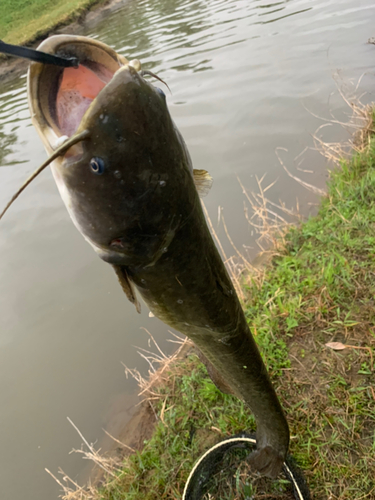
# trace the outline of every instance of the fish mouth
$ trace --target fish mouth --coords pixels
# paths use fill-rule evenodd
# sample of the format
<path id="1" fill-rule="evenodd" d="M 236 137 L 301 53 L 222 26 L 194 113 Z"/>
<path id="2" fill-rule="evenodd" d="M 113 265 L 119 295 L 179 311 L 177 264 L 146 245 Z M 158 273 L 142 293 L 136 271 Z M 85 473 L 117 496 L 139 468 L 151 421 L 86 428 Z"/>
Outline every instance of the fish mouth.
<path id="1" fill-rule="evenodd" d="M 103 43 L 86 37 L 67 35 L 56 35 L 45 40 L 38 46 L 38 50 L 63 57 L 76 57 L 79 63 L 78 67 L 63 68 L 39 63 L 32 63 L 29 68 L 28 79 L 28 99 L 33 123 L 42 139 L 45 146 L 50 155 L 68 137 L 72 136 L 76 131 L 87 109 L 100 92 L 110 81 L 118 69 L 129 64 L 128 60 Z"/>

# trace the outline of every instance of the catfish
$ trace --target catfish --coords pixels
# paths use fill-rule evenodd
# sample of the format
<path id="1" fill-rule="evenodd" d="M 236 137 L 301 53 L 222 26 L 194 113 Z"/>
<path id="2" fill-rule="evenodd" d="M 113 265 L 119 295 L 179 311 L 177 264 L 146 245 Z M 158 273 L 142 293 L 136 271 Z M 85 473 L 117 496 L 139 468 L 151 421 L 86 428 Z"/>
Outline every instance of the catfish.
<path id="1" fill-rule="evenodd" d="M 254 414 L 257 426 L 256 435 L 257 450 L 248 459 L 260 473 L 273 478 L 280 473 L 288 451 L 289 433 L 287 421 L 247 322 L 235 290 L 208 228 L 202 209 L 200 197 L 206 195 L 212 184 L 212 178 L 206 171 L 194 169 L 186 145 L 169 112 L 164 92 L 147 81 L 138 60 L 129 61 L 101 42 L 86 37 L 59 35 L 48 38 L 37 49 L 76 62 L 74 67 L 63 67 L 34 62 L 30 66 L 28 76 L 28 97 L 32 120 L 50 157 L 25 183 L 12 199 L 3 213 L 30 182 L 49 164 L 63 200 L 75 225 L 100 258 L 112 266 L 127 297 L 140 312 L 139 294 L 153 313 L 165 323 L 189 337 L 194 343 L 213 380 L 220 389 L 243 400 Z"/>

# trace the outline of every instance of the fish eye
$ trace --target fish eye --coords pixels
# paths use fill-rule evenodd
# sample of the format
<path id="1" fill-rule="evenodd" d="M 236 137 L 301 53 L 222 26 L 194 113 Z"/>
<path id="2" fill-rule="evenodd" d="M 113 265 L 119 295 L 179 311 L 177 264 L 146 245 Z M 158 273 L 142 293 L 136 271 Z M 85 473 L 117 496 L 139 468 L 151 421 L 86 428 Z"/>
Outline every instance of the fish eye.
<path id="1" fill-rule="evenodd" d="M 105 164 L 103 159 L 99 157 L 93 157 L 90 161 L 90 167 L 93 173 L 97 174 L 95 175 L 100 175 L 104 173 L 105 168 Z"/>
<path id="2" fill-rule="evenodd" d="M 163 90 L 158 87 L 155 87 L 156 91 L 165 99 L 166 99 L 166 96 Z"/>

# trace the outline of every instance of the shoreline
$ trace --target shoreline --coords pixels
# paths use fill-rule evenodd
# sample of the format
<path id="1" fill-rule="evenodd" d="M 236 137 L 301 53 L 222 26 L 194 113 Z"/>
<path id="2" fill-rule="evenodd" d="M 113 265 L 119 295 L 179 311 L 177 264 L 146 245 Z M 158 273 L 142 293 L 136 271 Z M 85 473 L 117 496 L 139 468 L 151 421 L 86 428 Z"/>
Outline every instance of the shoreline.
<path id="1" fill-rule="evenodd" d="M 82 35 L 84 31 L 88 29 L 104 18 L 110 13 L 118 9 L 127 4 L 131 0 L 96 0 L 96 2 L 90 6 L 83 12 L 78 11 L 76 14 L 72 14 L 66 21 L 62 21 L 45 30 L 32 38 L 24 45 L 35 49 L 43 40 L 53 35 L 62 34 Z M 0 54 L 0 85 L 8 82 L 20 76 L 26 72 L 30 63 L 28 60 Z"/>
<path id="2" fill-rule="evenodd" d="M 340 169 L 332 170 L 325 195 L 321 200 L 318 214 L 301 224 L 279 232 L 279 246 L 260 271 L 242 275 L 242 287 L 245 297 L 243 305 L 251 331 L 265 359 L 270 376 L 287 416 L 291 430 L 290 453 L 303 472 L 315 500 L 357 500 L 371 498 L 375 490 L 375 458 L 373 454 L 375 431 L 375 356 L 375 321 L 373 276 L 375 272 L 375 112 L 366 108 L 373 121 L 364 130 L 367 141 L 349 160 L 342 159 Z M 135 372 L 146 402 L 120 435 L 117 457 L 104 456 L 102 464 L 107 466 L 113 460 L 109 476 L 94 473 L 84 495 L 67 479 L 62 496 L 63 500 L 92 500 L 180 498 L 187 478 L 197 459 L 211 446 L 229 435 L 255 431 L 255 419 L 241 401 L 222 393 L 215 387 L 197 356 L 187 353 L 183 359 L 177 356 L 166 362 L 158 372 L 156 386 Z M 279 500 L 292 500 L 293 495 L 284 480 L 268 481 L 251 471 L 244 456 L 229 455 L 224 465 L 212 478 L 211 498 L 260 499 L 268 495 Z M 123 450 L 137 434 L 136 453 Z M 139 424 L 147 434 L 138 434 Z M 263 265 L 262 257 L 255 260 Z"/>
<path id="3" fill-rule="evenodd" d="M 355 179 L 348 174 L 348 164 L 339 175 L 335 174 L 338 197 L 332 202 L 328 219 L 333 219 L 336 211 L 342 223 L 348 223 L 346 230 L 338 239 L 341 246 L 346 237 L 351 244 L 349 253 L 341 255 L 336 247 L 330 247 L 340 229 L 337 223 L 325 222 L 331 236 L 317 252 L 322 227 L 320 215 L 314 218 L 314 224 L 304 224 L 302 228 L 292 229 L 283 244 L 283 250 L 276 258 L 262 254 L 255 259 L 257 266 L 266 256 L 271 274 L 260 281 L 268 287 L 266 298 L 258 300 L 262 293 L 259 283 L 243 285 L 248 294 L 244 307 L 247 312 L 251 329 L 267 359 L 267 365 L 278 393 L 292 422 L 292 451 L 317 493 L 316 500 L 323 500 L 325 483 L 335 483 L 328 498 L 346 500 L 345 491 L 352 491 L 352 476 L 344 477 L 348 468 L 354 470 L 353 476 L 361 474 L 365 495 L 353 495 L 350 500 L 368 498 L 375 490 L 375 483 L 370 484 L 373 459 L 368 455 L 368 470 L 360 467 L 364 449 L 371 441 L 374 426 L 370 416 L 374 407 L 375 395 L 371 379 L 374 373 L 373 358 L 375 321 L 370 310 L 373 306 L 373 297 L 363 295 L 363 288 L 371 286 L 359 280 L 367 270 L 362 264 L 366 261 L 365 250 L 375 244 L 371 241 L 375 218 L 369 217 L 369 237 L 363 234 L 358 238 L 364 244 L 352 243 L 352 229 L 356 223 L 357 213 L 346 212 L 347 207 L 340 203 L 340 198 L 351 201 L 356 191 L 359 203 L 363 199 L 370 202 L 375 198 L 375 190 L 370 182 L 347 195 L 342 184 L 355 184 Z M 192 373 L 188 373 L 179 365 L 175 373 L 172 368 L 167 375 L 173 379 L 173 386 L 167 378 L 164 385 L 157 387 L 157 402 L 151 407 L 150 402 L 143 403 L 117 437 L 128 446 L 142 453 L 132 457 L 121 474 L 123 485 L 119 480 L 119 494 L 126 495 L 124 485 L 129 486 L 129 469 L 144 483 L 142 493 L 144 500 L 159 498 L 153 489 L 149 498 L 148 486 L 156 472 L 152 467 L 156 462 L 162 467 L 164 449 L 153 442 L 177 439 L 185 446 L 180 455 L 173 455 L 176 466 L 171 476 L 165 475 L 156 481 L 158 488 L 161 482 L 173 492 L 184 482 L 184 475 L 198 455 L 210 444 L 238 430 L 254 426 L 251 417 L 237 402 L 217 392 L 196 361 L 176 359 L 177 364 L 187 364 Z M 129 0 L 114 0 L 101 4 L 96 4 L 77 20 L 56 28 L 53 34 L 60 32 L 78 34 L 107 13 L 124 5 Z M 199 393 L 202 403 L 214 417 L 206 420 L 193 405 L 182 404 L 174 390 L 177 386 L 194 388 L 193 396 Z M 10 58 L 2 77 L 0 62 L 0 83 L 14 78 L 26 70 L 28 62 Z M 351 295 L 354 304 L 358 293 L 367 310 L 358 315 L 346 302 L 346 295 Z M 325 281 L 314 289 L 312 283 L 315 278 L 305 269 L 316 264 L 317 259 L 321 259 L 321 267 L 316 268 L 316 277 L 322 276 Z M 108 487 L 104 499 L 112 499 L 113 479 L 107 483 L 93 472 L 93 482 Z M 114 445 L 119 461 L 131 454 Z M 336 460 L 337 476 L 329 468 L 333 456 Z M 182 421 L 187 414 L 189 418 L 185 426 L 176 425 L 175 419 Z M 249 472 L 238 469 L 246 485 Z M 340 398 L 346 402 L 346 417 L 344 407 L 336 402 Z M 225 420 L 230 411 L 232 420 L 234 414 L 237 421 Z M 325 198 L 319 203 L 321 207 L 327 206 L 328 202 Z M 333 341 L 342 347 L 327 347 Z M 370 267 L 369 282 L 375 273 Z M 306 258 L 311 247 L 316 251 Z M 337 280 L 340 286 L 329 288 Z M 343 491 L 334 490 L 343 484 Z M 367 220 L 360 222 L 366 229 Z M 251 492 L 248 497 L 259 498 Z M 177 418 L 169 418 L 178 411 Z M 351 264 L 358 257 L 359 263 Z M 347 460 L 347 448 L 351 451 Z M 350 431 L 347 435 L 345 429 L 350 427 Z"/>

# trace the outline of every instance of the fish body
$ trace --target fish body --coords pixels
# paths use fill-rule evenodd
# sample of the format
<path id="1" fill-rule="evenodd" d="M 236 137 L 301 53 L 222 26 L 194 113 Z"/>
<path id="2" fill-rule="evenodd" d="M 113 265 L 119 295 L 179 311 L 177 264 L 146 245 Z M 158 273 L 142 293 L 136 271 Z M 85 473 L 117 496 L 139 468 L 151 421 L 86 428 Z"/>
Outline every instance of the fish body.
<path id="1" fill-rule="evenodd" d="M 210 181 L 205 171 L 194 171 L 187 148 L 168 111 L 165 95 L 142 77 L 136 66 L 100 42 L 82 37 L 56 36 L 46 40 L 38 49 L 65 57 L 76 57 L 81 62 L 78 70 L 46 67 L 38 63 L 31 63 L 28 80 L 29 102 L 33 121 L 49 154 L 58 153 L 60 144 L 69 137 L 85 137 L 52 162 L 52 170 L 60 192 L 75 225 L 102 259 L 112 265 L 127 296 L 139 308 L 137 292 L 141 295 L 153 314 L 190 338 L 201 352 L 216 380 L 223 379 L 229 391 L 245 401 L 253 412 L 257 423 L 257 450 L 251 459 L 257 469 L 272 477 L 279 473 L 286 456 L 289 440 L 288 425 L 260 354 L 252 336 L 233 286 L 207 226 L 196 185 L 202 192 Z M 90 70 L 95 75 L 90 84 L 85 80 L 90 78 Z M 69 108 L 72 98 L 75 105 Z"/>

